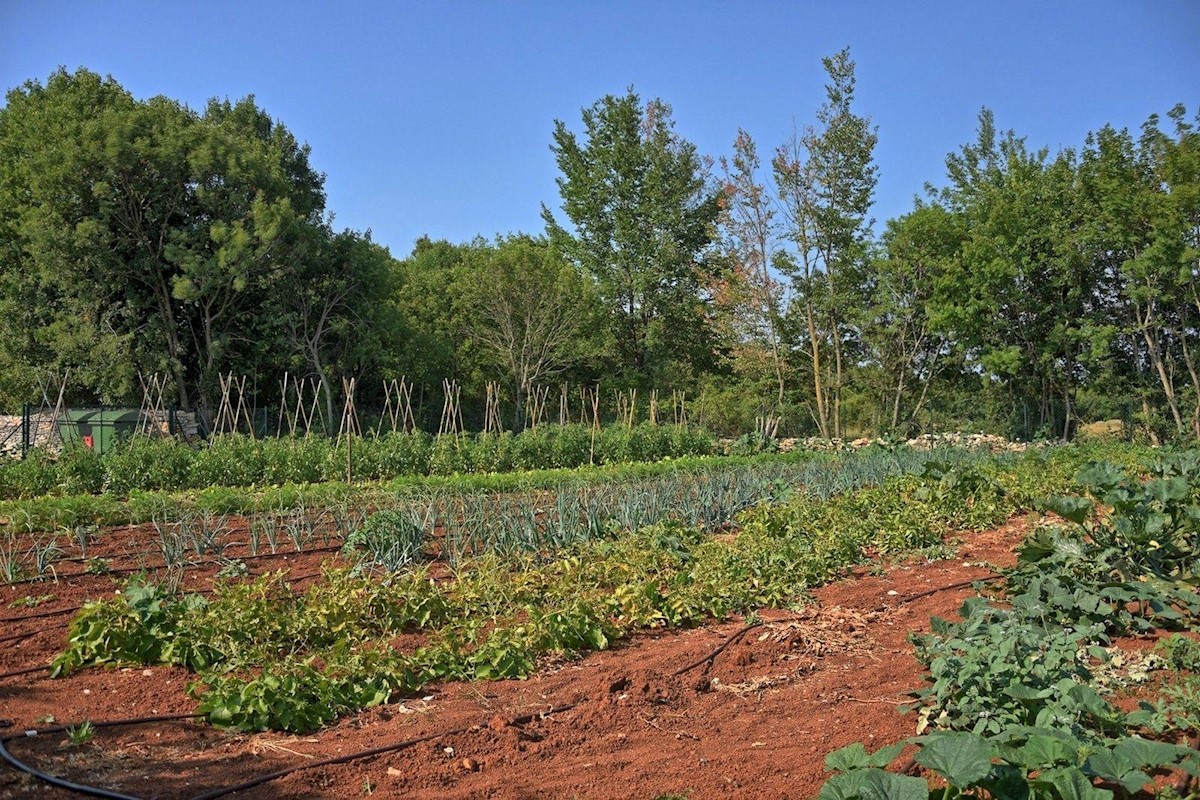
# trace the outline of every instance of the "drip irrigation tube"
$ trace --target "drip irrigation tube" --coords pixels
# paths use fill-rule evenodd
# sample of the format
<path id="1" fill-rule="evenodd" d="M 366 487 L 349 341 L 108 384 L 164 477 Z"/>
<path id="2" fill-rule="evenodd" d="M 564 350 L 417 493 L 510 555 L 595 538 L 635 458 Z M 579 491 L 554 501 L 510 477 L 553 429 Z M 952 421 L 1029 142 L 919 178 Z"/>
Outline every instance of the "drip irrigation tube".
<path id="1" fill-rule="evenodd" d="M 42 627 L 33 631 L 0 637 L 0 643 L 6 643 L 20 641 L 37 635 L 45 632 L 69 628 L 70 622 L 68 622 Z"/>
<path id="2" fill-rule="evenodd" d="M 0 673 L 0 679 L 14 677 L 46 671 L 50 668 L 49 664 L 3 673 Z"/>
<path id="3" fill-rule="evenodd" d="M 320 767 L 340 764 L 385 753 L 398 751 L 428 741 L 464 733 L 478 727 L 485 728 L 486 724 L 465 726 L 409 739 L 399 742 L 344 755 L 301 764 L 293 767 L 262 775 L 242 783 L 193 796 L 190 800 L 211 800 L 249 789 L 299 771 Z M 544 711 L 522 715 L 511 720 L 510 725 L 519 725 L 541 718 L 575 708 L 578 702 L 552 707 Z"/>
<path id="4" fill-rule="evenodd" d="M 475 724 L 408 739 L 400 742 L 307 763 L 265 774 L 249 780 L 194 796 L 191 800 L 212 800 L 252 788 L 296 772 L 318 767 L 340 764 L 385 753 L 403 750 L 421 743 L 464 733 L 476 728 L 485 728 L 486 724 Z M 45 773 L 16 758 L 6 746 L 11 741 L 67 731 L 71 726 L 59 725 L 39 730 L 31 730 L 0 737 L 0 757 L 16 769 L 44 783 L 88 796 L 118 800 L 144 800 L 137 796 L 77 783 Z M 206 716 L 202 713 L 163 715 L 92 723 L 94 728 L 104 728 L 196 719 Z M 508 724 L 519 725 L 575 708 L 579 703 L 570 703 L 516 717 Z"/>
<path id="5" fill-rule="evenodd" d="M 16 758 L 7 747 L 8 743 L 16 740 L 67 731 L 69 727 L 61 725 L 38 730 L 29 730 L 19 733 L 0 737 L 0 757 L 14 768 L 31 776 L 44 783 L 88 796 L 116 800 L 144 800 L 139 797 L 88 785 L 76 783 L 41 771 Z M 160 722 L 193 719 L 206 715 L 191 712 L 190 714 L 159 715 L 139 718 L 91 723 L 94 728 L 104 728 Z"/>
<path id="6" fill-rule="evenodd" d="M 165 562 L 160 564 L 144 565 L 136 567 L 122 567 L 110 568 L 101 573 L 86 571 L 54 573 L 52 578 L 57 582 L 75 578 L 100 577 L 111 575 L 135 574 L 150 569 L 172 569 Z M 318 547 L 285 551 L 281 550 L 273 553 L 262 553 L 237 557 L 231 560 L 249 561 L 272 558 L 297 557 L 313 553 L 336 552 L 342 550 L 345 545 L 329 545 Z M 44 574 L 8 582 L 2 585 L 13 586 L 44 582 L 47 578 Z M 219 567 L 222 563 L 218 561 L 201 562 L 189 564 L 188 568 Z M 62 559 L 71 562 L 75 559 Z"/>
<path id="7" fill-rule="evenodd" d="M 79 607 L 68 607 L 66 608 L 46 611 L 23 615 L 4 617 L 0 617 L 0 622 L 8 623 L 13 622 L 19 622 L 34 619 L 44 618 L 74 612 Z"/>
<path id="8" fill-rule="evenodd" d="M 762 624 L 756 621 L 745 625 L 726 638 L 721 644 L 705 656 L 678 669 L 672 673 L 672 677 L 678 677 L 697 667 L 707 663 L 711 663 L 721 652 L 744 636 L 748 632 Z"/>

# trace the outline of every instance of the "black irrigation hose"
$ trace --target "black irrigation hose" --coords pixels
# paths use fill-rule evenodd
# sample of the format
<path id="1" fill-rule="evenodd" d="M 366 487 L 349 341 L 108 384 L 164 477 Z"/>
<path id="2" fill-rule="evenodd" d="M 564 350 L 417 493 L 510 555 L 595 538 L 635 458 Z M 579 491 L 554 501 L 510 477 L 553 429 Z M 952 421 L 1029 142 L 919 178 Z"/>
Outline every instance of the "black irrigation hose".
<path id="1" fill-rule="evenodd" d="M 744 636 L 748 632 L 761 625 L 761 622 L 756 621 L 747 624 L 729 636 L 717 647 L 705 656 L 678 669 L 672 673 L 672 677 L 677 677 L 706 663 L 712 663 L 721 652 Z"/>
<path id="2" fill-rule="evenodd" d="M 250 555 L 236 556 L 238 560 L 246 561 L 277 557 L 283 557 L 291 555 L 302 555 L 314 552 L 329 552 L 342 549 L 343 545 L 324 545 L 320 547 L 307 548 L 298 551 L 294 550 L 277 550 L 273 552 L 259 553 Z M 93 560 L 97 557 L 89 557 L 76 556 L 59 559 L 54 563 L 85 563 Z M 129 553 L 117 554 L 111 557 L 132 557 Z M 133 555 L 152 554 L 155 550 L 150 550 L 137 553 Z M 81 573 L 68 573 L 72 576 L 89 574 L 85 572 Z M 235 542 L 228 546 L 239 544 Z M 96 556 L 105 558 L 110 556 Z"/>
<path id="3" fill-rule="evenodd" d="M 14 677 L 31 674 L 47 670 L 51 667 L 49 664 L 3 673 L 0 673 L 0 679 L 4 679 Z"/>
<path id="4" fill-rule="evenodd" d="M 299 771 L 344 763 L 385 753 L 398 751 L 428 741 L 464 733 L 478 727 L 486 727 L 486 725 L 469 725 L 450 730 L 426 735 L 362 751 L 301 764 L 293 767 L 262 775 L 239 784 L 214 790 L 194 796 L 189 800 L 210 800 L 249 789 Z M 575 708 L 579 703 L 569 703 L 542 711 L 519 716 L 510 721 L 510 725 L 521 725 L 536 719 Z"/>
<path id="5" fill-rule="evenodd" d="M 33 619 L 44 618 L 69 613 L 78 610 L 79 606 L 74 606 L 61 609 L 17 616 L 4 617 L 0 617 L 0 622 L 8 623 L 9 622 L 20 622 Z"/>
<path id="6" fill-rule="evenodd" d="M 68 621 L 63 623 L 42 627 L 37 630 L 29 632 L 0 637 L 0 643 L 6 643 L 20 641 L 37 635 L 45 632 L 69 628 L 70 624 Z"/>
<path id="7" fill-rule="evenodd" d="M 984 583 L 1001 580 L 1006 576 L 1000 575 L 991 575 L 938 587 L 899 599 L 900 603 L 904 604 L 948 590 L 970 587 L 977 583 Z"/>
<path id="8" fill-rule="evenodd" d="M 31 730 L 0 737 L 0 756 L 14 768 L 31 776 L 44 783 L 91 797 L 108 798 L 112 800 L 143 800 L 139 797 L 96 787 L 77 783 L 42 772 L 18 759 L 10 752 L 6 745 L 11 741 L 67 731 L 70 726 L 61 725 L 39 730 Z M 206 715 L 197 713 L 188 714 L 160 715 L 139 718 L 91 723 L 93 728 L 102 728 L 191 719 L 195 719 Z"/>
<path id="9" fill-rule="evenodd" d="M 68 580 L 73 578 L 100 577 L 111 575 L 133 574 L 151 569 L 172 569 L 164 563 L 134 567 L 109 568 L 101 572 L 80 571 L 59 574 L 55 572 L 52 579 L 56 582 Z M 332 552 L 341 551 L 345 545 L 328 545 L 296 551 L 283 551 L 238 557 L 234 560 L 245 561 L 293 556 L 300 556 L 312 553 Z M 48 579 L 44 574 L 5 583 L 9 586 L 14 586 L 42 582 Z M 190 568 L 219 567 L 222 562 L 215 561 L 186 565 Z"/>

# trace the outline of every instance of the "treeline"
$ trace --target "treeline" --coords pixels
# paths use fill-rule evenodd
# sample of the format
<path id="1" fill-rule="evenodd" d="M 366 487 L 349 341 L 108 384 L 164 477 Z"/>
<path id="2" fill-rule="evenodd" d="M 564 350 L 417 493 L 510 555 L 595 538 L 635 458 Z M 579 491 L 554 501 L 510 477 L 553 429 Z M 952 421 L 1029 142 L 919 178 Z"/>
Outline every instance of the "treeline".
<path id="1" fill-rule="evenodd" d="M 581 129 L 555 121 L 550 146 L 560 171 L 560 201 L 542 209 L 546 231 L 457 244 L 423 238 L 399 261 L 364 232 L 335 230 L 307 147 L 253 101 L 211 101 L 201 113 L 163 97 L 138 101 L 116 83 L 82 69 L 12 89 L 0 114 L 0 407 L 35 399 L 36 371 L 71 369 L 70 400 L 116 402 L 137 397 L 138 373 L 169 373 L 174 400 L 183 408 L 214 409 L 221 372 L 253 376 L 260 406 L 275 404 L 283 373 L 323 378 L 326 415 L 337 418 L 342 378 L 359 378 L 359 408 L 379 405 L 383 379 L 405 376 L 419 386 L 459 380 L 468 420 L 482 418 L 487 382 L 503 386 L 505 425 L 523 428 L 525 401 L 537 386 L 567 382 L 613 389 L 685 390 L 708 424 L 722 434 L 758 430 L 832 437 L 970 427 L 1023 437 L 1071 435 L 1081 421 L 1119 418 L 1156 437 L 1200 436 L 1200 137 L 1182 105 L 1133 133 L 1107 126 L 1057 154 L 1035 149 L 981 111 L 977 139 L 947 157 L 947 176 L 905 215 L 877 226 L 870 216 L 877 177 L 875 126 L 856 108 L 854 63 L 846 50 L 826 59 L 826 98 L 809 125 L 765 154 L 744 131 L 722 159 L 705 159 L 675 128 L 668 105 L 626 91 L 583 109 Z"/>

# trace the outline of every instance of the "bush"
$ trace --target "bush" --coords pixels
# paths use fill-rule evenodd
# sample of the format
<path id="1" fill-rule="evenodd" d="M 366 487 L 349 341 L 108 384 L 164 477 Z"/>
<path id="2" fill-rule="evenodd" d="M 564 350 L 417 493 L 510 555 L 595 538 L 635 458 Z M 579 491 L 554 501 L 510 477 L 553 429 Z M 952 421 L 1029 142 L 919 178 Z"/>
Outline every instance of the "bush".
<path id="1" fill-rule="evenodd" d="M 101 456 L 94 450 L 78 443 L 68 444 L 59 458 L 57 466 L 59 489 L 66 494 L 97 494 L 104 491 L 106 483 L 106 468 Z"/>
<path id="2" fill-rule="evenodd" d="M 178 491 L 213 487 L 258 487 L 343 481 L 346 476 L 346 446 L 324 437 L 261 439 L 231 434 L 195 448 L 175 439 L 134 438 L 101 456 L 85 447 L 71 446 L 56 458 L 41 450 L 33 450 L 25 460 L 0 460 L 0 499 L 31 498 L 53 493 L 88 494 L 107 492 L 124 496 L 136 491 Z M 386 481 L 397 477 L 521 471 L 551 468 L 572 469 L 583 465 L 658 461 L 670 457 L 715 454 L 715 442 L 709 432 L 643 423 L 633 428 L 611 426 L 596 430 L 583 424 L 548 425 L 518 433 L 431 436 L 425 433 L 393 433 L 354 439 L 350 454 L 355 480 Z"/>
<path id="3" fill-rule="evenodd" d="M 133 490 L 163 490 L 172 491 L 193 487 L 190 471 L 194 453 L 188 446 L 174 439 L 156 440 L 137 438 L 120 444 L 113 450 L 100 457 L 104 465 L 105 477 L 104 490 L 123 495 Z"/>
<path id="4" fill-rule="evenodd" d="M 56 465 L 49 455 L 43 451 L 35 449 L 29 453 L 25 459 L 17 459 L 5 460 L 0 469 L 0 492 L 5 499 L 27 499 L 47 494 L 53 491 L 58 483 Z"/>
<path id="5" fill-rule="evenodd" d="M 424 531 L 409 516 L 398 510 L 381 510 L 369 516 L 362 525 L 347 537 L 344 549 L 348 554 L 356 550 L 362 550 L 364 560 L 378 564 L 390 572 L 396 572 L 412 563 L 420 556 L 424 543 Z"/>

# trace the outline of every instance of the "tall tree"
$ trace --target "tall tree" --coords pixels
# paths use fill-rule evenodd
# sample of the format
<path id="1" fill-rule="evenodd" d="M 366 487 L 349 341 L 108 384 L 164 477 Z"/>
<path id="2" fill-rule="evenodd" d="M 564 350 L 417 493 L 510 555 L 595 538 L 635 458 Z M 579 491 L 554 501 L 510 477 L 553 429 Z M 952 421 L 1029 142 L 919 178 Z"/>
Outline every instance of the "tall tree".
<path id="1" fill-rule="evenodd" d="M 934 325 L 932 306 L 935 291 L 960 258 L 963 235 L 959 218 L 939 206 L 921 204 L 911 213 L 888 222 L 883 238 L 883 255 L 875 261 L 870 283 L 871 297 L 868 320 L 863 333 L 870 359 L 882 376 L 878 390 L 884 409 L 884 428 L 895 433 L 911 433 L 926 404 L 935 378 L 947 363 L 953 342 Z"/>
<path id="2" fill-rule="evenodd" d="M 731 262 L 725 293 L 733 330 L 731 347 L 735 371 L 752 378 L 763 371 L 770 375 L 774 399 L 768 406 L 769 412 L 777 416 L 782 413 L 789 367 L 781 336 L 781 326 L 784 303 L 784 288 L 773 270 L 779 246 L 779 222 L 772 189 L 761 174 L 762 165 L 755 142 L 747 132 L 739 130 L 731 158 L 722 157 L 723 184 L 722 225 L 725 249 Z"/>
<path id="3" fill-rule="evenodd" d="M 864 307 L 863 277 L 871 235 L 869 213 L 879 172 L 872 158 L 878 135 L 869 118 L 854 113 L 855 65 L 847 49 L 822 60 L 829 80 L 825 87 L 826 100 L 817 113 L 817 124 L 779 148 L 773 161 L 775 181 L 784 210 L 785 234 L 791 245 L 779 264 L 792 283 L 793 301 L 789 307 L 796 324 L 812 384 L 812 414 L 822 437 L 842 437 L 842 394 L 852 362 L 847 349 L 853 345 L 858 324 L 857 309 Z"/>
<path id="4" fill-rule="evenodd" d="M 318 222 L 323 208 L 322 177 L 308 168 L 308 150 L 248 98 L 235 104 L 212 102 L 203 116 L 165 97 L 138 102 L 116 84 L 84 70 L 71 74 L 60 69 L 43 86 L 35 81 L 9 93 L 7 107 L 0 111 L 0 148 L 4 164 L 0 179 L 0 205 L 6 209 L 0 231 L 14 260 L 6 264 L 4 280 L 32 288 L 49 300 L 33 323 L 33 336 L 5 335 L 4 348 L 27 346 L 14 360 L 36 363 L 49 351 L 57 361 L 75 360 L 86 385 L 104 398 L 127 393 L 135 369 L 171 371 L 178 399 L 185 407 L 201 400 L 217 371 L 227 368 L 255 369 L 256 345 L 280 325 L 273 315 L 259 313 L 297 263 L 288 250 L 298 230 Z M 115 371 L 123 381 L 100 377 L 109 367 L 95 357 L 119 346 L 125 354 Z M 93 355 L 79 345 L 91 333 L 100 349 Z"/>
<path id="5" fill-rule="evenodd" d="M 353 377 L 359 379 L 387 377 L 408 335 L 401 313 L 391 298 L 398 279 L 395 262 L 386 248 L 373 242 L 370 235 L 347 230 L 335 234 L 324 226 L 310 230 L 308 249 L 302 253 L 303 272 L 296 276 L 298 282 L 280 295 L 279 300 L 286 326 L 286 342 L 296 365 L 322 381 L 325 418 L 329 424 L 335 424 L 334 400 L 341 395 L 340 379 Z"/>
<path id="6" fill-rule="evenodd" d="M 1046 150 L 1031 151 L 1012 131 L 997 135 L 990 111 L 981 112 L 978 140 L 947 159 L 950 184 L 941 194 L 942 201 L 961 218 L 965 235 L 961 260 L 947 276 L 938 295 L 938 321 L 963 347 L 971 350 L 978 366 L 1006 387 L 1018 405 L 1033 401 L 1039 430 L 1068 436 L 1075 421 L 1076 394 L 1088 377 L 1098 336 L 1105 334 L 1097 313 L 1103 300 L 1102 276 L 1076 240 L 1084 217 L 1080 202 L 1074 152 L 1065 149 L 1052 159 Z"/>
<path id="7" fill-rule="evenodd" d="M 719 208 L 718 192 L 709 185 L 707 168 L 694 146 L 675 134 L 670 107 L 658 99 L 644 104 L 631 88 L 623 97 L 608 95 L 583 112 L 583 141 L 561 121 L 556 121 L 551 148 L 562 176 L 557 180 L 571 231 L 559 224 L 550 210 L 543 205 L 543 215 L 552 244 L 595 281 L 608 312 L 615 368 L 622 378 L 631 382 L 678 381 L 712 363 L 714 344 L 710 326 L 709 293 L 717 263 L 705 256 L 713 240 Z"/>
<path id="8" fill-rule="evenodd" d="M 515 392 L 514 415 L 515 428 L 523 427 L 525 403 L 537 384 L 558 377 L 572 366 L 595 356 L 589 334 L 598 317 L 592 285 L 543 241 L 522 235 L 499 239 L 494 245 L 473 247 L 465 266 L 469 275 L 471 333 L 481 353 L 503 373 Z"/>

